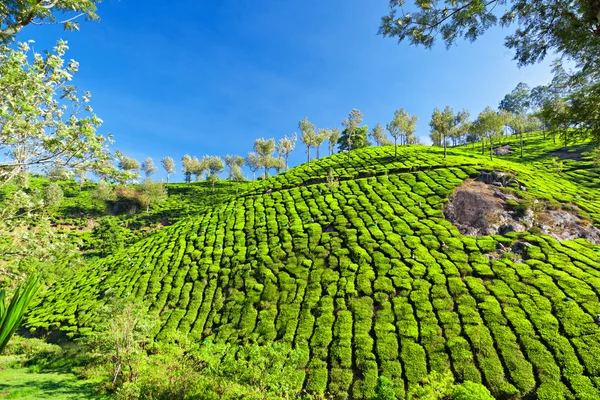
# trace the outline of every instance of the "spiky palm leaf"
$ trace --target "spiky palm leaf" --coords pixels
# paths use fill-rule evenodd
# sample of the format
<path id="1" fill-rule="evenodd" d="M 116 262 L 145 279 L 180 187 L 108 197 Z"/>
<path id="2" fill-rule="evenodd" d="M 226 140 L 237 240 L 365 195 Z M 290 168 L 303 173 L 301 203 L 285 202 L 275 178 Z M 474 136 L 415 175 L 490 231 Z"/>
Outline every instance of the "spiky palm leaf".
<path id="1" fill-rule="evenodd" d="M 40 277 L 36 275 L 31 275 L 17 288 L 10 302 L 7 305 L 7 295 L 4 289 L 0 290 L 0 354 L 3 352 L 10 339 L 20 324 L 24 314 L 29 304 L 37 292 L 40 286 Z"/>

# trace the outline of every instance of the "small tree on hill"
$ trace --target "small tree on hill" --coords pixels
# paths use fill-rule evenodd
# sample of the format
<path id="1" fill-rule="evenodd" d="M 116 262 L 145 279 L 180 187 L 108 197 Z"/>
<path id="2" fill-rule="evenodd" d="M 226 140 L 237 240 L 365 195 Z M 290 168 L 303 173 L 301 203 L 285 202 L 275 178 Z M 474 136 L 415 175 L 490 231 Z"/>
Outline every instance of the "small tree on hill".
<path id="1" fill-rule="evenodd" d="M 329 189 L 331 193 L 336 189 L 339 187 L 339 179 L 338 177 L 334 175 L 333 171 L 331 169 L 328 171 L 327 178 L 327 186 Z"/>
<path id="2" fill-rule="evenodd" d="M 198 159 L 197 157 L 193 157 L 190 164 L 190 168 L 191 172 L 194 176 L 196 181 L 200 181 L 205 172 L 207 171 L 208 167 L 208 156 L 205 156 L 201 158 L 203 159 Z"/>
<path id="3" fill-rule="evenodd" d="M 259 162 L 260 166 L 264 168 L 264 173 L 266 177 L 268 174 L 268 169 L 273 167 L 273 163 L 272 158 L 275 151 L 275 142 L 274 138 L 266 139 L 261 138 L 255 140 L 254 147 L 254 152 L 259 158 Z"/>
<path id="4" fill-rule="evenodd" d="M 284 136 L 284 138 L 280 139 L 277 144 L 277 151 L 280 156 L 284 158 L 285 162 L 285 170 L 289 169 L 288 168 L 288 160 L 289 156 L 294 149 L 297 141 L 297 134 L 295 133 L 290 137 Z"/>
<path id="5" fill-rule="evenodd" d="M 320 128 L 315 136 L 314 146 L 316 149 L 316 155 L 317 159 L 320 159 L 320 148 L 321 144 L 329 138 L 330 134 L 330 133 L 329 129 L 325 128 Z"/>
<path id="6" fill-rule="evenodd" d="M 432 134 L 435 133 L 439 135 L 440 144 L 444 147 L 444 159 L 447 155 L 447 138 L 455 124 L 455 117 L 453 113 L 451 108 L 448 106 L 442 111 L 436 108 L 433 112 L 430 123 Z"/>
<path id="7" fill-rule="evenodd" d="M 246 164 L 250 170 L 253 174 L 253 180 L 256 180 L 256 173 L 261 167 L 261 160 L 259 155 L 254 152 L 250 152 L 245 158 Z"/>
<path id="8" fill-rule="evenodd" d="M 165 157 L 161 160 L 161 163 L 167 175 L 167 183 L 169 183 L 171 174 L 175 173 L 175 163 L 173 159 L 169 156 Z"/>
<path id="9" fill-rule="evenodd" d="M 182 157 L 182 160 L 183 170 L 185 177 L 185 182 L 189 184 L 191 181 L 191 179 L 193 167 L 192 157 L 187 154 Z"/>
<path id="10" fill-rule="evenodd" d="M 106 217 L 101 219 L 98 225 L 92 230 L 92 237 L 96 243 L 95 247 L 101 251 L 101 257 L 104 257 L 114 253 L 122 249 L 125 243 L 125 237 L 124 230 L 118 223 L 117 219 L 113 217 Z"/>
<path id="11" fill-rule="evenodd" d="M 503 118 L 500 113 L 493 110 L 488 106 L 483 112 L 479 114 L 477 121 L 477 128 L 480 133 L 489 140 L 489 148 L 490 160 L 494 159 L 493 158 L 493 143 L 495 138 L 501 134 L 501 131 L 504 124 Z"/>
<path id="12" fill-rule="evenodd" d="M 59 205 L 62 201 L 64 196 L 63 191 L 60 186 L 56 182 L 52 182 L 45 188 L 43 193 L 44 203 L 47 207 L 51 207 L 57 205 Z"/>
<path id="13" fill-rule="evenodd" d="M 154 163 L 152 158 L 148 157 L 142 163 L 141 167 L 145 174 L 145 180 L 150 179 L 151 175 L 152 175 L 157 172 L 157 168 Z"/>
<path id="14" fill-rule="evenodd" d="M 330 133 L 328 141 L 329 141 L 329 149 L 330 155 L 332 155 L 334 151 L 335 147 L 338 143 L 338 141 L 341 135 L 341 130 L 338 128 L 332 128 L 331 130 L 330 128 Z"/>
<path id="15" fill-rule="evenodd" d="M 239 187 L 239 183 L 244 181 L 246 180 L 242 170 L 241 166 L 237 164 L 234 164 L 230 172 L 230 179 L 231 181 L 236 182 L 236 195 L 237 197 Z"/>
<path id="16" fill-rule="evenodd" d="M 149 209 L 151 204 L 159 203 L 165 200 L 168 196 L 167 187 L 161 182 L 153 182 L 149 179 L 143 182 L 137 189 L 137 191 L 140 195 L 140 199 L 143 205 L 146 209 L 146 213 L 149 214 Z"/>
<path id="17" fill-rule="evenodd" d="M 205 164 L 208 170 L 208 175 L 207 179 L 212 183 L 212 191 L 214 192 L 215 183 L 219 180 L 219 175 L 223 170 L 225 165 L 221 157 L 217 156 L 210 156 L 206 158 Z"/>
<path id="18" fill-rule="evenodd" d="M 307 168 L 310 169 L 310 164 L 311 158 L 310 151 L 311 147 L 315 147 L 317 138 L 316 130 L 315 126 L 309 121 L 307 117 L 299 122 L 298 126 L 301 132 L 301 139 L 302 143 L 306 146 L 306 153 L 308 158 L 307 162 L 308 162 Z"/>
<path id="19" fill-rule="evenodd" d="M 395 111 L 393 120 L 386 126 L 390 134 L 394 139 L 395 152 L 394 156 L 397 157 L 397 141 L 400 137 L 401 140 L 401 144 L 409 142 L 409 138 L 413 135 L 416 128 L 416 123 L 418 119 L 417 115 L 409 115 L 407 111 L 403 109 Z"/>
<path id="20" fill-rule="evenodd" d="M 385 131 L 383 127 L 379 122 L 371 131 L 368 136 L 374 141 L 377 146 L 380 146 L 389 145 L 393 143 L 386 137 L 386 135 Z"/>
<path id="21" fill-rule="evenodd" d="M 140 164 L 135 158 L 131 158 L 120 155 L 119 162 L 118 166 L 121 170 L 131 174 L 131 181 L 137 177 L 139 177 Z"/>
<path id="22" fill-rule="evenodd" d="M 233 178 L 238 169 L 241 171 L 241 167 L 244 167 L 245 161 L 243 157 L 236 155 L 226 155 L 224 158 L 226 167 L 228 168 L 228 179 L 234 182 Z"/>
<path id="23" fill-rule="evenodd" d="M 359 127 L 363 122 L 363 115 L 361 111 L 357 109 L 353 109 L 349 114 L 349 116 L 342 121 L 342 126 L 345 128 L 338 142 L 341 141 L 346 144 L 348 152 L 348 161 L 350 161 L 350 150 L 368 146 L 367 135 L 368 127 L 365 132 L 359 131 Z M 364 135 L 364 143 L 363 140 L 363 133 Z M 355 138 L 358 134 L 360 136 Z M 355 141 L 360 143 L 354 143 Z"/>
<path id="24" fill-rule="evenodd" d="M 338 146 L 341 151 L 348 151 L 363 148 L 370 146 L 370 142 L 367 141 L 368 127 L 364 126 L 355 129 L 352 136 L 348 135 L 346 130 L 343 131 L 342 134 L 338 140 Z"/>

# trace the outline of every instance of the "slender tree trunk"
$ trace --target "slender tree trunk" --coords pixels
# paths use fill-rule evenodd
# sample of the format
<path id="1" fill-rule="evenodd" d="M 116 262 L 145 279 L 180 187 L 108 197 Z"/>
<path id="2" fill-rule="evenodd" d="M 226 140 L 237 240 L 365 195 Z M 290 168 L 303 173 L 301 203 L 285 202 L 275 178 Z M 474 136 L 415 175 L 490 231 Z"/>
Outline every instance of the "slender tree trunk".
<path id="1" fill-rule="evenodd" d="M 482 150 L 481 154 L 484 155 L 485 153 L 485 139 L 486 138 L 482 137 Z"/>
<path id="2" fill-rule="evenodd" d="M 317 159 L 318 161 L 320 158 L 320 145 L 316 147 Z"/>
<path id="3" fill-rule="evenodd" d="M 256 178 L 256 171 L 253 171 L 253 179 L 255 182 Z"/>
<path id="4" fill-rule="evenodd" d="M 523 134 L 524 133 L 520 132 L 520 156 L 522 159 L 523 155 Z"/>
<path id="5" fill-rule="evenodd" d="M 395 136 L 394 138 L 395 154 L 394 156 L 396 159 L 397 155 L 397 140 Z"/>
<path id="6" fill-rule="evenodd" d="M 554 130 L 553 135 L 553 143 L 556 144 L 556 130 Z"/>
<path id="7" fill-rule="evenodd" d="M 494 160 L 493 159 L 493 141 L 491 137 L 490 136 L 489 142 L 490 140 L 490 161 Z"/>
<path id="8" fill-rule="evenodd" d="M 288 169 L 288 161 L 289 155 L 286 155 L 285 160 L 285 171 L 289 170 Z"/>
<path id="9" fill-rule="evenodd" d="M 444 159 L 445 159 L 447 155 L 446 137 L 447 136 L 443 135 L 442 136 L 444 151 Z"/>
<path id="10" fill-rule="evenodd" d="M 308 169 L 310 169 L 310 146 L 307 146 L 307 151 L 308 165 Z"/>

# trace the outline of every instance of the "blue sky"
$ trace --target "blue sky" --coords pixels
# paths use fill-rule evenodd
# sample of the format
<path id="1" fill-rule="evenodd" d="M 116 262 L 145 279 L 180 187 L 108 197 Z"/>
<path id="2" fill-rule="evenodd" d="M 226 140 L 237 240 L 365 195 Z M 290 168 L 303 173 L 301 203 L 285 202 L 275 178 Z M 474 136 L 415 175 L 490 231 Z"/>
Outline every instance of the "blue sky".
<path id="1" fill-rule="evenodd" d="M 176 160 L 178 172 L 174 180 L 184 180 L 179 159 L 186 153 L 200 157 L 204 155 L 248 154 L 256 138 L 280 138 L 298 131 L 298 121 L 306 116 L 318 127 L 338 127 L 353 107 L 361 110 L 369 127 L 390 121 L 395 109 L 403 108 L 419 116 L 417 133 L 427 144 L 430 116 L 435 107 L 467 108 L 474 117 L 488 105 L 496 107 L 504 95 L 522 81 L 532 86 L 546 83 L 551 79 L 550 60 L 538 65 L 518 69 L 511 51 L 502 46 L 506 30 L 492 29 L 475 43 L 461 42 L 447 51 L 441 43 L 430 51 L 376 35 L 380 18 L 387 12 L 388 0 L 259 0 L 179 1 L 175 3 L 162 1 L 104 0 L 99 6 L 100 22 L 82 22 L 80 32 L 64 32 L 60 26 L 26 27 L 18 40 L 35 39 L 35 50 L 50 48 L 60 37 L 68 41 L 70 49 L 66 56 L 80 62 L 80 70 L 74 82 L 80 89 L 91 91 L 94 110 L 104 122 L 100 132 L 115 134 L 115 148 L 141 161 L 150 155 L 158 165 L 161 158 L 168 155 Z M 289 160 L 293 166 L 306 160 L 304 149 L 298 146 Z"/>

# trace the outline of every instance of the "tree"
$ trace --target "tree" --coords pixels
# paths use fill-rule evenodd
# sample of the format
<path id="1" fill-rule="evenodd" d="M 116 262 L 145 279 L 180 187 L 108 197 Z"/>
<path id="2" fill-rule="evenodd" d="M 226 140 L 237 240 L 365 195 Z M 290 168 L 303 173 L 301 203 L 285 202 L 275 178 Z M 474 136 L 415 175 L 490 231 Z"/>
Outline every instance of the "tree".
<path id="1" fill-rule="evenodd" d="M 317 137 L 315 125 L 309 122 L 308 118 L 306 117 L 299 122 L 298 126 L 301 132 L 301 139 L 302 143 L 306 146 L 306 152 L 308 159 L 308 163 L 307 168 L 310 169 L 310 163 L 311 159 L 310 152 L 311 147 L 315 147 L 316 145 Z"/>
<path id="2" fill-rule="evenodd" d="M 169 183 L 170 175 L 171 174 L 175 173 L 176 168 L 175 167 L 175 163 L 173 159 L 169 156 L 165 157 L 161 160 L 161 163 L 167 175 L 167 184 Z"/>
<path id="3" fill-rule="evenodd" d="M 548 53 L 557 53 L 568 57 L 576 61 L 578 65 L 591 67 L 600 48 L 600 26 L 598 22 L 598 6 L 596 2 L 585 0 L 564 1 L 546 0 L 468 0 L 464 1 L 444 0 L 434 0 L 423 2 L 416 2 L 417 12 L 405 13 L 403 9 L 404 2 L 390 1 L 390 13 L 382 18 L 379 33 L 385 37 L 397 37 L 399 41 L 409 40 L 412 44 L 432 48 L 438 35 L 448 48 L 458 39 L 462 38 L 473 41 L 490 28 L 499 24 L 503 27 L 508 27 L 516 23 L 517 29 L 505 39 L 505 45 L 516 52 L 514 58 L 520 66 L 532 64 L 543 60 Z M 502 15 L 498 16 L 496 7 L 505 5 Z"/>
<path id="4" fill-rule="evenodd" d="M 201 160 L 194 156 L 190 162 L 190 170 L 192 175 L 194 175 L 196 181 L 200 181 L 202 177 L 208 168 L 208 156 L 203 156 Z"/>
<path id="5" fill-rule="evenodd" d="M 76 168 L 75 170 L 75 174 L 77 177 L 79 181 L 79 191 L 81 191 L 83 187 L 83 186 L 87 180 L 87 170 L 84 168 Z"/>
<path id="6" fill-rule="evenodd" d="M 257 153 L 253 152 L 250 152 L 245 159 L 246 163 L 246 164 L 250 170 L 253 174 L 253 180 L 256 180 L 256 173 L 261 167 L 261 161 L 260 157 Z"/>
<path id="7" fill-rule="evenodd" d="M 338 141 L 341 135 L 341 130 L 338 128 L 334 128 L 330 129 L 330 135 L 328 139 L 329 143 L 329 147 L 330 155 L 332 155 L 336 145 L 338 144 Z"/>
<path id="8" fill-rule="evenodd" d="M 509 118 L 506 124 L 510 127 L 514 134 L 519 134 L 520 138 L 520 157 L 523 158 L 523 147 L 524 143 L 523 138 L 523 133 L 526 127 L 528 122 L 526 114 L 513 114 L 509 116 Z"/>
<path id="9" fill-rule="evenodd" d="M 327 176 L 327 187 L 329 188 L 330 192 L 332 192 L 339 187 L 339 179 L 338 177 L 334 175 L 333 170 L 329 169 Z"/>
<path id="10" fill-rule="evenodd" d="M 363 123 L 363 115 L 361 111 L 357 109 L 353 109 L 349 114 L 349 116 L 342 121 L 342 126 L 345 128 L 339 140 L 345 139 L 342 141 L 345 142 L 348 152 L 348 161 L 350 161 L 350 150 L 352 149 L 364 147 L 368 146 L 367 135 L 364 131 L 364 141 L 359 144 L 354 144 L 355 139 L 355 135 L 359 134 L 358 130 L 360 125 Z M 362 140 L 362 131 L 360 138 L 356 138 L 356 140 Z M 364 146 L 363 143 L 367 143 Z"/>
<path id="11" fill-rule="evenodd" d="M 12 336 L 19 326 L 26 311 L 31 301 L 34 297 L 41 286 L 39 275 L 31 275 L 18 286 L 9 302 L 7 302 L 7 294 L 5 289 L 0 289 L 0 354 L 2 354 Z"/>
<path id="12" fill-rule="evenodd" d="M 68 48 L 66 42 L 60 40 L 52 51 L 42 55 L 31 51 L 28 43 L 20 43 L 16 48 L 0 47 L 0 148 L 4 156 L 0 161 L 0 188 L 21 172 L 30 168 L 42 169 L 52 167 L 70 169 L 79 167 L 111 174 L 114 169 L 106 166 L 114 159 L 108 149 L 108 144 L 112 142 L 110 134 L 106 137 L 96 133 L 102 122 L 94 113 L 89 104 L 91 95 L 88 91 L 79 97 L 76 87 L 70 83 L 78 69 L 78 63 L 73 60 L 66 62 L 63 58 Z M 0 15 L 7 12 L 7 2 L 0 4 Z M 18 4 L 31 4 L 31 1 L 19 1 Z"/>
<path id="13" fill-rule="evenodd" d="M 193 163 L 192 158 L 189 154 L 185 154 L 182 158 L 183 171 L 185 176 L 185 180 L 188 185 L 191 181 L 191 179 L 193 168 Z"/>
<path id="14" fill-rule="evenodd" d="M 264 173 L 266 178 L 268 169 L 274 165 L 272 160 L 275 149 L 275 141 L 273 138 L 266 140 L 262 138 L 256 140 L 254 144 L 254 152 L 259 158 L 260 166 L 264 168 Z"/>
<path id="15" fill-rule="evenodd" d="M 149 209 L 151 204 L 159 203 L 165 200 L 168 196 L 167 187 L 161 182 L 153 182 L 149 179 L 143 182 L 137 189 L 137 190 L 140 195 L 140 199 L 142 203 L 146 209 L 146 213 L 149 214 Z"/>
<path id="16" fill-rule="evenodd" d="M 385 131 L 382 125 L 378 123 L 371 131 L 369 135 L 373 140 L 377 146 L 390 145 L 391 141 L 386 137 Z"/>
<path id="17" fill-rule="evenodd" d="M 453 141 L 453 146 L 456 146 L 457 140 L 460 144 L 462 137 L 468 135 L 472 123 L 468 120 L 470 115 L 469 110 L 463 110 L 456 113 L 454 119 L 454 124 L 450 131 L 450 136 Z"/>
<path id="18" fill-rule="evenodd" d="M 92 237 L 96 242 L 95 247 L 101 251 L 101 258 L 117 252 L 123 248 L 125 244 L 125 230 L 118 224 L 118 220 L 114 217 L 106 217 L 101 219 L 98 225 L 92 230 Z"/>
<path id="19" fill-rule="evenodd" d="M 234 182 L 234 177 L 238 170 L 241 172 L 241 167 L 243 167 L 245 163 L 244 157 L 236 155 L 227 155 L 223 158 L 225 159 L 225 164 L 229 170 L 228 179 Z"/>
<path id="20" fill-rule="evenodd" d="M 60 167 L 51 167 L 46 174 L 46 178 L 50 181 L 52 182 L 68 180 L 70 177 L 72 172 Z"/>
<path id="21" fill-rule="evenodd" d="M 204 157 L 206 166 L 208 173 L 207 179 L 212 183 L 212 190 L 214 193 L 214 188 L 215 184 L 219 177 L 218 174 L 222 172 L 225 166 L 222 158 L 218 156 L 209 156 L 205 158 Z M 274 145 L 274 140 L 273 143 Z"/>
<path id="22" fill-rule="evenodd" d="M 119 154 L 119 163 L 118 165 L 121 170 L 129 173 L 132 180 L 139 177 L 140 164 L 135 158 L 131 158 L 123 156 L 124 155 Z"/>
<path id="23" fill-rule="evenodd" d="M 316 149 L 317 155 L 317 159 L 320 159 L 320 148 L 321 144 L 329 138 L 330 133 L 329 129 L 324 128 L 320 128 L 322 129 L 319 129 L 316 135 L 315 134 L 314 146 Z"/>
<path id="24" fill-rule="evenodd" d="M 4 1 L 0 7 L 0 43 L 8 44 L 22 28 L 31 24 L 39 25 L 48 24 L 62 24 L 65 30 L 79 30 L 78 18 L 83 17 L 87 20 L 98 20 L 99 18 L 96 12 L 96 5 L 101 0 L 38 0 L 34 1 L 22 0 L 10 0 Z M 64 15 L 64 19 L 58 19 L 56 14 L 60 13 Z"/>
<path id="25" fill-rule="evenodd" d="M 354 133 L 350 136 L 346 130 L 343 131 L 342 134 L 338 140 L 338 144 L 340 151 L 348 151 L 363 148 L 370 146 L 372 144 L 367 140 L 368 130 L 368 126 L 364 126 L 358 128 L 354 130 Z"/>
<path id="26" fill-rule="evenodd" d="M 50 207 L 58 205 L 62 202 L 64 196 L 63 191 L 57 183 L 53 182 L 47 186 L 44 190 L 43 196 L 46 207 Z"/>
<path id="27" fill-rule="evenodd" d="M 512 92 L 506 95 L 499 105 L 499 110 L 503 110 L 515 114 L 525 114 L 531 106 L 531 91 L 528 85 L 522 82 L 521 81 L 512 91 Z"/>
<path id="28" fill-rule="evenodd" d="M 148 157 L 143 161 L 141 166 L 143 171 L 144 171 L 146 180 L 148 179 L 158 170 L 153 161 L 152 158 Z"/>
<path id="29" fill-rule="evenodd" d="M 447 143 L 446 138 L 451 132 L 456 123 L 456 120 L 451 108 L 448 106 L 442 111 L 436 108 L 433 112 L 430 123 L 430 125 L 432 132 L 436 132 L 439 136 L 440 142 L 444 149 L 444 159 L 447 155 Z"/>
<path id="30" fill-rule="evenodd" d="M 284 138 L 280 139 L 277 144 L 277 151 L 280 156 L 284 158 L 285 162 L 285 170 L 289 169 L 288 168 L 288 160 L 289 156 L 294 149 L 297 141 L 297 134 L 295 133 L 290 137 L 284 136 Z"/>
<path id="31" fill-rule="evenodd" d="M 403 109 L 395 111 L 393 120 L 386 125 L 387 130 L 394 139 L 395 153 L 395 158 L 397 155 L 397 140 L 404 138 L 404 142 L 408 144 L 408 139 L 413 135 L 416 128 L 416 123 L 418 119 L 418 115 L 409 115 L 407 111 Z M 402 139 L 401 142 L 402 145 Z"/>
<path id="32" fill-rule="evenodd" d="M 94 190 L 91 195 L 92 199 L 99 203 L 100 203 L 104 206 L 107 201 L 114 200 L 115 196 L 111 185 L 104 179 L 99 182 Z"/>
<path id="33" fill-rule="evenodd" d="M 229 179 L 234 182 L 236 182 L 236 195 L 237 197 L 239 187 L 239 183 L 244 181 L 246 180 L 241 168 L 241 165 L 237 164 L 234 163 L 230 172 L 230 177 Z M 242 160 L 244 160 L 243 157 Z"/>
<path id="34" fill-rule="evenodd" d="M 479 114 L 477 121 L 477 129 L 482 135 L 482 142 L 484 137 L 489 140 L 489 150 L 490 160 L 494 159 L 493 158 L 493 142 L 495 137 L 499 135 L 501 131 L 504 124 L 503 118 L 500 113 L 493 110 L 488 106 L 483 112 Z"/>

